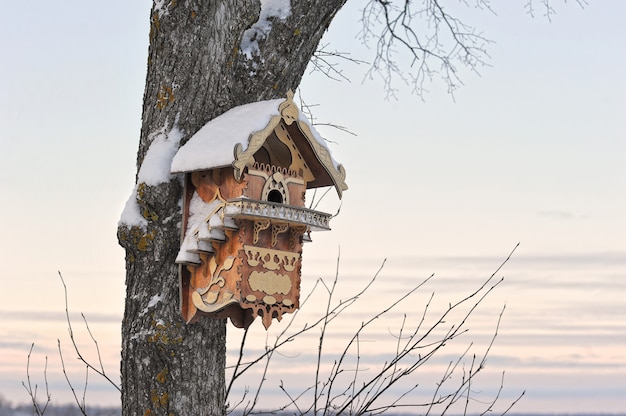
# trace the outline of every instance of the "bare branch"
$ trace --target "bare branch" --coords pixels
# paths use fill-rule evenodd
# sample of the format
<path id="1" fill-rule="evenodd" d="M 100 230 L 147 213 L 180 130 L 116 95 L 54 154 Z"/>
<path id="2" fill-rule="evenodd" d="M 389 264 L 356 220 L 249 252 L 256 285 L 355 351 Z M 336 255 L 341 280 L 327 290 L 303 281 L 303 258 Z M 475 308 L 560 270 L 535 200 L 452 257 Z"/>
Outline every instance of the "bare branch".
<path id="1" fill-rule="evenodd" d="M 547 20 L 551 22 L 554 15 L 556 15 L 556 10 L 554 9 L 550 0 L 539 0 L 540 6 L 543 11 L 543 15 Z M 525 7 L 527 14 L 534 18 L 536 16 L 535 7 L 535 0 L 528 0 L 525 5 Z M 574 0 L 581 8 L 585 8 L 589 4 L 587 0 Z M 563 0 L 564 3 L 567 3 L 567 0 Z"/>
<path id="2" fill-rule="evenodd" d="M 420 2 L 393 0 L 369 0 L 362 11 L 360 39 L 366 45 L 374 45 L 375 57 L 366 76 L 372 78 L 375 74 L 383 80 L 389 97 L 396 98 L 397 89 L 394 85 L 394 79 L 398 78 L 420 97 L 426 92 L 425 83 L 431 82 L 436 74 L 444 83 L 452 97 L 456 89 L 463 84 L 458 67 L 459 64 L 477 74 L 480 68 L 487 65 L 488 54 L 486 46 L 492 42 L 475 28 L 448 12 L 438 0 L 427 0 Z M 488 0 L 477 0 L 475 7 L 493 13 Z M 399 62 L 403 55 L 409 57 L 409 69 L 405 70 Z"/>
<path id="3" fill-rule="evenodd" d="M 71 381 L 68 376 L 64 360 L 61 347 L 60 340 L 57 340 L 58 346 L 58 350 L 62 366 L 62 371 L 72 394 L 77 405 L 82 414 L 86 416 L 86 410 L 85 408 L 84 397 L 82 403 L 78 398 L 75 389 Z"/>
<path id="4" fill-rule="evenodd" d="M 121 389 L 106 373 L 103 366 L 100 352 L 98 344 L 90 329 L 87 321 L 84 315 L 81 313 L 82 316 L 89 334 L 96 347 L 100 367 L 99 369 L 94 366 L 84 358 L 78 347 L 74 337 L 74 332 L 69 314 L 68 299 L 67 288 L 61 272 L 57 272 L 62 283 L 64 291 L 65 311 L 69 334 L 72 345 L 76 353 L 78 358 L 87 368 L 92 370 L 109 382 L 114 387 L 121 393 Z M 60 342 L 59 347 L 60 349 Z"/>
<path id="5" fill-rule="evenodd" d="M 368 64 L 368 62 L 351 57 L 349 52 L 342 52 L 335 50 L 328 50 L 329 44 L 323 44 L 316 50 L 311 58 L 310 63 L 312 67 L 310 72 L 319 72 L 331 79 L 337 81 L 346 81 L 350 82 L 350 79 L 344 75 L 343 71 L 340 67 L 338 62 L 332 62 L 335 61 L 342 61 L 358 65 L 363 64 Z"/>
<path id="6" fill-rule="evenodd" d="M 330 317 L 329 315 L 333 299 L 333 295 L 336 287 L 339 275 L 340 251 L 337 256 L 335 277 L 331 287 L 328 291 L 329 295 L 327 299 L 326 309 L 321 328 L 318 347 L 318 352 L 316 364 L 314 391 L 314 415 L 317 415 L 318 409 L 317 407 L 320 394 L 318 394 L 318 390 L 320 383 L 319 377 L 322 360 L 322 353 L 326 330 L 328 326 Z"/>
<path id="7" fill-rule="evenodd" d="M 229 397 L 230 392 L 234 382 L 236 379 L 236 375 L 241 365 L 241 362 L 243 358 L 243 352 L 248 331 L 249 327 L 244 330 L 244 333 L 240 345 L 239 351 L 238 358 L 233 370 L 233 374 L 226 390 L 225 397 Z"/>
<path id="8" fill-rule="evenodd" d="M 473 388 L 476 378 L 486 367 L 486 360 L 495 342 L 505 308 L 501 310 L 491 338 L 481 354 L 471 353 L 476 347 L 471 341 L 454 360 L 449 362 L 437 381 L 429 398 L 419 401 L 412 398 L 420 383 L 412 382 L 409 376 L 426 365 L 436 355 L 441 353 L 447 345 L 468 332 L 467 323 L 475 311 L 503 280 L 494 278 L 515 252 L 518 244 L 498 267 L 479 287 L 455 302 L 451 303 L 433 318 L 429 312 L 435 294 L 431 294 L 418 319 L 410 319 L 404 313 L 397 334 L 390 331 L 395 340 L 392 355 L 377 369 L 364 368 L 361 359 L 361 345 L 367 330 L 376 322 L 394 310 L 434 276 L 429 277 L 372 315 L 352 334 L 334 359 L 325 350 L 325 341 L 330 337 L 329 330 L 331 323 L 358 300 L 371 286 L 381 270 L 374 277 L 358 294 L 345 301 L 334 301 L 339 273 L 338 263 L 333 281 L 329 285 L 320 279 L 312 292 L 308 294 L 301 307 L 305 305 L 318 284 L 326 290 L 326 310 L 320 318 L 311 325 L 305 324 L 303 328 L 290 335 L 284 329 L 271 347 L 266 345 L 266 352 L 244 365 L 240 356 L 233 377 L 237 378 L 261 360 L 265 360 L 261 383 L 265 382 L 271 357 L 283 346 L 313 328 L 320 328 L 320 333 L 317 345 L 315 374 L 312 384 L 296 395 L 289 392 L 281 380 L 279 388 L 289 400 L 270 413 L 278 413 L 294 407 L 299 414 L 350 414 L 354 415 L 381 414 L 394 409 L 409 409 L 424 408 L 424 414 L 429 415 L 435 412 L 441 415 L 451 412 L 455 404 L 461 404 L 464 414 L 471 414 L 470 403 L 483 403 L 486 408 L 483 412 L 492 412 L 503 388 L 503 380 L 495 396 L 484 402 L 475 400 Z M 251 414 L 261 390 L 259 386 L 254 400 L 246 409 L 245 414 Z M 323 363 L 332 363 L 329 370 L 323 370 Z M 410 322 L 416 322 L 411 330 L 406 326 Z M 391 389 L 395 386 L 402 386 L 401 391 Z M 293 326 L 295 316 L 287 326 Z M 512 404 L 516 402 L 523 396 L 523 392 Z M 239 354 L 244 354 L 243 345 Z"/>
<path id="9" fill-rule="evenodd" d="M 37 399 L 38 387 L 36 383 L 33 388 L 33 385 L 31 384 L 30 373 L 30 360 L 32 352 L 34 348 L 35 343 L 32 343 L 27 358 L 27 364 L 26 368 L 27 382 L 22 382 L 22 384 L 26 390 L 31 399 L 33 406 L 33 412 L 38 416 L 43 416 L 49 405 L 51 401 L 51 394 L 49 388 L 47 377 L 47 368 L 48 360 L 47 356 L 45 357 L 44 376 L 45 385 L 46 401 L 42 408 Z"/>

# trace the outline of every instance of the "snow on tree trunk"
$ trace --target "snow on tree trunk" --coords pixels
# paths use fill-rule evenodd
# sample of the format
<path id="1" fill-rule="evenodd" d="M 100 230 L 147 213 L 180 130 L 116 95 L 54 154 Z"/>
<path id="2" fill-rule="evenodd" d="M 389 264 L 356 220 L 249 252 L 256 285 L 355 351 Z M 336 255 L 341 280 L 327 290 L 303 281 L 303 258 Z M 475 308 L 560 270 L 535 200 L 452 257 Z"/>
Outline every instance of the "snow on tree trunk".
<path id="1" fill-rule="evenodd" d="M 122 215 L 118 230 L 119 243 L 126 249 L 127 290 L 122 332 L 121 386 L 123 415 L 225 415 L 225 352 L 226 326 L 223 320 L 201 319 L 198 323 L 186 325 L 180 317 L 178 267 L 174 262 L 180 241 L 181 178 L 169 173 L 169 165 L 175 151 L 205 123 L 235 106 L 261 100 L 284 97 L 287 90 L 297 87 L 308 63 L 329 23 L 346 1 L 315 0 L 290 4 L 290 0 L 235 0 L 207 1 L 155 0 L 151 14 L 150 42 L 141 134 L 137 162 L 137 185 Z"/>

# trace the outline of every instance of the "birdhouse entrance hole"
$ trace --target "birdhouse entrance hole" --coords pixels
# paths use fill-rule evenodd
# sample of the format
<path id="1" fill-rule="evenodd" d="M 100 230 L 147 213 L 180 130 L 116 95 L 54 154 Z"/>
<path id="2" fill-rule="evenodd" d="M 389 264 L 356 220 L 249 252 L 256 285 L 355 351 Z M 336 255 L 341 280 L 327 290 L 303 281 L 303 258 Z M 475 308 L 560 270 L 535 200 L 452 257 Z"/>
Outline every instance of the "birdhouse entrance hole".
<path id="1" fill-rule="evenodd" d="M 272 202 L 282 204 L 283 202 L 283 198 L 282 193 L 275 189 L 269 192 L 268 197 L 268 202 Z"/>

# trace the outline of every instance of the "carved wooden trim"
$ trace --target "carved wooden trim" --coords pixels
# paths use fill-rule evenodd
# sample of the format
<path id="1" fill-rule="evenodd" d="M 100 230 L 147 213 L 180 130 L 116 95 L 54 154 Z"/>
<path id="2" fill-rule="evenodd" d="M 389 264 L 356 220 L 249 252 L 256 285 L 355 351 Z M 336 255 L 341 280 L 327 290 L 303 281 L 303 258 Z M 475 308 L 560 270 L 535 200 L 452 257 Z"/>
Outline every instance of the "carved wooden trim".
<path id="1" fill-rule="evenodd" d="M 253 156 L 262 146 L 267 138 L 283 119 L 286 125 L 296 123 L 303 135 L 314 151 L 317 158 L 331 178 L 341 199 L 343 191 L 349 189 L 345 181 L 346 173 L 342 165 L 335 166 L 329 151 L 326 147 L 317 140 L 307 123 L 299 120 L 299 110 L 293 101 L 293 93 L 291 90 L 287 92 L 287 98 L 279 106 L 280 115 L 272 116 L 266 127 L 259 131 L 253 133 L 250 137 L 248 146 L 244 152 L 241 142 L 234 146 L 234 160 L 232 164 L 234 171 L 234 175 L 237 181 L 241 181 L 244 168 L 254 160 Z M 276 136 L 284 143 L 285 137 L 281 140 L 280 134 Z"/>
<path id="2" fill-rule="evenodd" d="M 260 264 L 265 269 L 274 271 L 280 269 L 281 267 L 288 272 L 295 270 L 296 264 L 300 258 L 300 254 L 298 253 L 280 250 L 258 247 L 256 246 L 244 245 L 244 252 L 246 256 L 247 264 L 252 267 L 256 267 Z"/>
<path id="3" fill-rule="evenodd" d="M 268 178 L 267 179 L 262 191 L 261 198 L 264 200 L 269 201 L 269 193 L 274 190 L 279 192 L 281 195 L 283 204 L 289 205 L 290 202 L 286 179 L 282 173 L 277 171 Z"/>
<path id="4" fill-rule="evenodd" d="M 287 130 L 284 126 L 280 125 L 274 131 L 278 139 L 289 148 L 292 155 L 292 161 L 289 167 L 290 170 L 297 172 L 302 170 L 302 176 L 306 182 L 313 181 L 315 178 L 313 174 L 292 138 Z"/>
<path id="5" fill-rule="evenodd" d="M 235 258 L 231 257 L 227 258 L 222 264 L 218 265 L 213 255 L 207 263 L 206 261 L 207 269 L 202 273 L 212 278 L 206 287 L 197 289 L 192 293 L 192 304 L 199 310 L 210 313 L 220 310 L 233 303 L 239 303 L 239 299 L 231 291 L 223 290 L 226 282 L 224 277 L 222 276 L 222 272 L 227 272 L 234 266 Z"/>
<path id="6" fill-rule="evenodd" d="M 271 247 L 275 247 L 277 243 L 277 238 L 279 234 L 286 232 L 289 228 L 289 224 L 287 223 L 276 223 L 272 225 L 272 236 Z"/>
<path id="7" fill-rule="evenodd" d="M 345 169 L 342 164 L 335 167 L 329 151 L 326 147 L 319 143 L 306 123 L 299 120 L 297 120 L 297 124 L 305 137 L 313 149 L 317 158 L 331 177 L 334 183 L 339 196 L 341 199 L 342 192 L 348 189 L 348 187 L 345 181 L 346 175 Z"/>
<path id="8" fill-rule="evenodd" d="M 305 225 L 315 230 L 330 230 L 329 223 L 332 215 L 302 207 L 289 206 L 245 198 L 228 200 L 224 211 L 226 216 L 254 220 L 267 219 L 273 222 L 284 222 L 292 225 Z"/>
<path id="9" fill-rule="evenodd" d="M 250 287 L 253 291 L 262 292 L 268 295 L 282 294 L 286 295 L 292 290 L 292 283 L 289 276 L 269 270 L 271 271 L 252 271 L 248 279 Z M 275 304 L 276 302 L 275 297 L 273 302 L 267 302 L 264 297 L 264 302 L 267 304 Z"/>
<path id="10" fill-rule="evenodd" d="M 234 176 L 237 181 L 241 181 L 243 171 L 253 157 L 257 150 L 261 148 L 267 138 L 278 124 L 279 124 L 282 117 L 278 115 L 272 116 L 267 126 L 263 130 L 253 133 L 250 137 L 247 149 L 243 152 L 243 147 L 240 142 L 236 144 L 234 150 L 234 155 L 235 159 L 232 164 L 234 171 Z"/>
<path id="11" fill-rule="evenodd" d="M 260 231 L 267 229 L 270 225 L 270 220 L 268 219 L 258 219 L 260 220 L 255 220 L 254 224 L 253 239 L 253 243 L 257 244 L 258 240 Z"/>
<path id="12" fill-rule="evenodd" d="M 299 110 L 293 101 L 293 92 L 291 89 L 286 92 L 286 100 L 280 103 L 278 108 L 281 115 L 287 125 L 291 125 L 293 122 L 298 120 L 299 116 Z"/>
<path id="13" fill-rule="evenodd" d="M 307 231 L 307 227 L 305 226 L 292 226 L 290 230 L 290 239 L 289 246 L 290 250 L 294 250 L 301 236 Z"/>

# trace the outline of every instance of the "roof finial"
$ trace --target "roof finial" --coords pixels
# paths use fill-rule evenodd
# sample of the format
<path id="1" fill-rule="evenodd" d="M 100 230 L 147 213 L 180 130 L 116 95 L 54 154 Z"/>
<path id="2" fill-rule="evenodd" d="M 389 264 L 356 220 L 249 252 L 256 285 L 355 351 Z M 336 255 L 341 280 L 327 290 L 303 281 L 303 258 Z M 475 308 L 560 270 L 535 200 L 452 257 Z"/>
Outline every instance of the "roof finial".
<path id="1" fill-rule="evenodd" d="M 286 100 L 279 105 L 279 110 L 282 117 L 286 124 L 290 125 L 299 118 L 299 111 L 297 107 L 293 101 L 293 91 L 290 89 L 287 93 Z"/>

